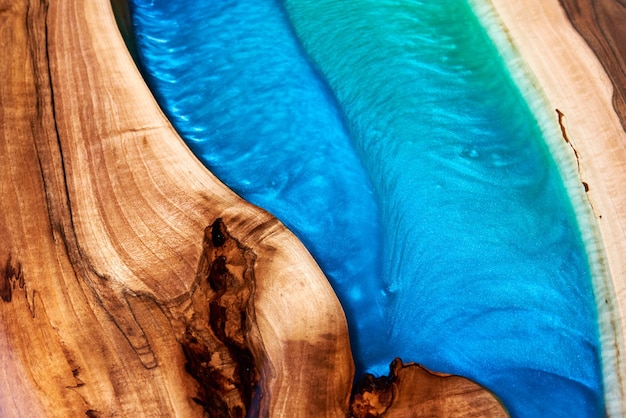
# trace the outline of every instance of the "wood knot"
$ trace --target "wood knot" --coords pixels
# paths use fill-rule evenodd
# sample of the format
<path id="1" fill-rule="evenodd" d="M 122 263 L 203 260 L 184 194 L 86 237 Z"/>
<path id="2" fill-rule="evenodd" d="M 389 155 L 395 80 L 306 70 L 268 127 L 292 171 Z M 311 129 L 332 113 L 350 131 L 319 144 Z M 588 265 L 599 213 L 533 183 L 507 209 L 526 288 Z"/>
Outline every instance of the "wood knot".
<path id="1" fill-rule="evenodd" d="M 211 238 L 213 246 L 218 247 L 218 248 L 223 246 L 225 242 L 226 238 L 222 230 L 223 223 L 221 218 L 219 218 L 211 225 Z"/>
<path id="2" fill-rule="evenodd" d="M 256 399 L 260 397 L 260 372 L 254 352 L 262 352 L 257 341 L 250 338 L 250 333 L 256 326 L 253 302 L 255 283 L 253 270 L 255 254 L 231 235 L 220 217 L 205 229 L 203 248 L 198 274 L 198 286 L 192 295 L 194 313 L 185 319 L 185 332 L 179 338 L 186 360 L 186 370 L 199 384 L 199 389 L 194 399 L 210 416 L 245 417 L 256 408 Z"/>

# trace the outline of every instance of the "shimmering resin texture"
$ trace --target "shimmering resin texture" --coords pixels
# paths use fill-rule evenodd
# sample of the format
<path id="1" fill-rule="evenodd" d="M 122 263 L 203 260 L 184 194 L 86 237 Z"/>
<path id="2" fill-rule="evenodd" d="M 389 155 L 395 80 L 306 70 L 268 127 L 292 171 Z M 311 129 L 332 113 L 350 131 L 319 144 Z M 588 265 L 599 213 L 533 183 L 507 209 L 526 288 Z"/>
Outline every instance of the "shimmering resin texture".
<path id="1" fill-rule="evenodd" d="M 534 118 L 510 78 L 498 54 L 467 4 L 457 1 L 303 1 L 131 1 L 141 63 L 147 79 L 169 117 L 200 160 L 241 196 L 275 214 L 303 240 L 329 277 L 347 313 L 358 371 L 384 374 L 395 355 L 443 372 L 468 376 L 496 392 L 513 416 L 603 416 L 603 396 L 596 311 L 587 260 L 570 202 Z"/>
<path id="2" fill-rule="evenodd" d="M 369 342 L 379 337 L 379 329 L 356 319 L 364 312 L 372 312 L 380 325 L 385 321 L 381 302 L 371 298 L 379 289 L 381 243 L 379 216 L 370 181 L 356 153 L 333 95 L 305 56 L 286 19 L 284 12 L 275 3 L 250 0 L 234 2 L 135 2 L 133 7 L 137 38 L 145 75 L 166 113 L 191 148 L 207 167 L 231 188 L 247 200 L 266 209 L 283 221 L 306 245 L 331 280 L 350 318 L 350 328 L 360 330 L 352 334 L 352 345 L 383 361 L 384 354 Z"/>

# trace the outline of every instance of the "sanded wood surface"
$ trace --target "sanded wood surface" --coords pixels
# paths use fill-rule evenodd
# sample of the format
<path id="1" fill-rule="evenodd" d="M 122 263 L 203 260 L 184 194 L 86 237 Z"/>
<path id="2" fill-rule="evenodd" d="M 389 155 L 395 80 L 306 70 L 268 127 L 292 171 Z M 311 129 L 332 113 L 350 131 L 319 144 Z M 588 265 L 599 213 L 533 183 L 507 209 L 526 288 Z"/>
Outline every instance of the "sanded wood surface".
<path id="1" fill-rule="evenodd" d="M 271 215 L 242 201 L 215 178 L 191 154 L 164 117 L 139 74 L 123 42 L 107 0 L 0 0 L 0 45 L 2 49 L 0 95 L 0 299 L 0 417 L 227 416 L 347 417 L 354 370 L 344 313 L 329 284 L 302 244 Z M 484 409 L 505 413 L 492 394 L 465 379 L 440 377 L 446 381 L 424 388 L 441 405 L 449 395 L 466 397 L 468 401 L 454 403 L 458 415 Z M 419 406 L 405 404 L 402 414 L 410 417 Z"/>
<path id="2" fill-rule="evenodd" d="M 559 0 L 572 24 L 589 45 L 600 61 L 611 81 L 614 89 L 613 96 L 613 105 L 621 121 L 622 125 L 626 131 L 626 0 Z"/>

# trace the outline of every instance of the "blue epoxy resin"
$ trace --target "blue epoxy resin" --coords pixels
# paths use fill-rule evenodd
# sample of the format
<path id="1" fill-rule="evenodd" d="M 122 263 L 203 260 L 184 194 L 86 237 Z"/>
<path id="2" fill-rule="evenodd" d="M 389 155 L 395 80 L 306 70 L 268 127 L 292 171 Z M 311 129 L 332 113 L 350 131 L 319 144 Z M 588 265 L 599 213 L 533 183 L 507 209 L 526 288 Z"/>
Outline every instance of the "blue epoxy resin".
<path id="1" fill-rule="evenodd" d="M 274 214 L 302 240 L 329 278 L 344 307 L 352 330 L 351 344 L 358 354 L 357 365 L 362 371 L 367 365 L 359 358 L 387 362 L 386 347 L 369 344 L 379 337 L 384 325 L 385 299 L 380 290 L 381 262 L 381 231 L 378 210 L 370 181 L 355 150 L 334 97 L 304 54 L 283 11 L 275 1 L 158 1 L 131 1 L 139 55 L 146 79 L 167 115 L 191 149 L 210 170 L 242 197 Z M 357 319 L 364 311 L 376 319 L 376 327 Z"/>
<path id="2" fill-rule="evenodd" d="M 221 1 L 132 1 L 136 34 L 146 77 L 163 108 L 196 155 L 229 186 L 250 201 L 273 212 L 303 240 L 331 280 L 348 315 L 358 372 L 386 373 L 393 357 L 419 362 L 435 370 L 467 376 L 493 390 L 515 417 L 598 417 L 604 415 L 599 335 L 589 268 L 574 213 L 557 170 L 535 120 L 513 83 L 496 51 L 468 5 L 460 0 L 351 0 Z"/>

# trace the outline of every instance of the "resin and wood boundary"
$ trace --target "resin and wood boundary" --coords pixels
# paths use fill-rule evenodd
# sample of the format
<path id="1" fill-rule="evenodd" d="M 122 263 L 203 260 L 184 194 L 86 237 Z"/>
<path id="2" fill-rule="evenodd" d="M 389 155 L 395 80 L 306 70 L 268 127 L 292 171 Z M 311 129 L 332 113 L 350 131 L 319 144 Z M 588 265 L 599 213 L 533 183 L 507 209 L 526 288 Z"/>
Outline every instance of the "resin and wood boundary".
<path id="1" fill-rule="evenodd" d="M 523 59 L 522 65 L 530 76 L 528 90 L 538 90 L 543 94 L 541 106 L 552 119 L 550 131 L 563 142 L 562 131 L 566 126 L 566 147 L 571 147 L 571 158 L 556 157 L 562 160 L 570 160 L 571 186 L 578 182 L 577 202 L 588 200 L 591 209 L 574 208 L 586 217 L 595 216 L 595 225 L 583 231 L 583 237 L 591 250 L 592 268 L 602 336 L 607 416 L 623 416 L 626 406 L 626 293 L 626 190 L 623 186 L 626 182 L 626 132 L 623 125 L 623 105 L 619 104 L 625 88 L 623 75 L 624 49 L 623 34 L 625 13 L 622 0 L 550 0 L 526 0 L 519 2 L 504 0 L 488 0 L 500 20 L 497 30 L 504 34 Z M 595 54 L 574 27 L 581 32 L 595 50 Z"/>
<path id="2" fill-rule="evenodd" d="M 0 62 L 0 155 L 3 173 L 0 182 L 0 359 L 4 367 L 0 382 L 0 417 L 35 416 L 244 416 L 248 413 L 261 416 L 405 416 L 410 412 L 504 416 L 503 408 L 489 392 L 466 379 L 429 372 L 416 365 L 396 361 L 388 378 L 366 378 L 352 397 L 353 366 L 345 317 L 330 285 L 301 243 L 271 215 L 242 201 L 215 178 L 193 156 L 167 122 L 141 78 L 119 34 L 108 0 L 0 0 L 0 40 L 5 56 Z"/>

